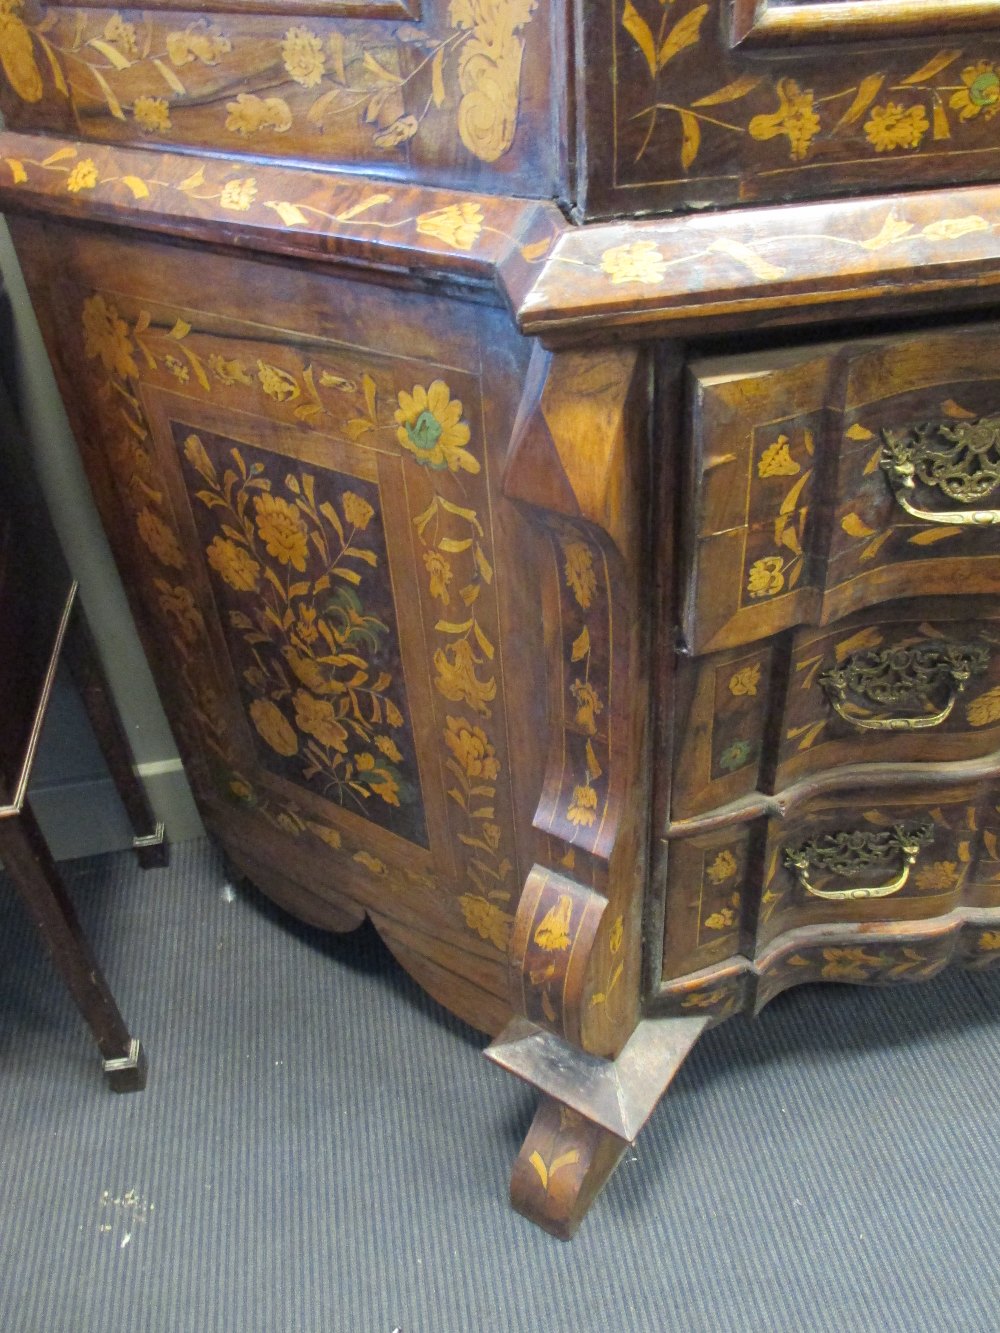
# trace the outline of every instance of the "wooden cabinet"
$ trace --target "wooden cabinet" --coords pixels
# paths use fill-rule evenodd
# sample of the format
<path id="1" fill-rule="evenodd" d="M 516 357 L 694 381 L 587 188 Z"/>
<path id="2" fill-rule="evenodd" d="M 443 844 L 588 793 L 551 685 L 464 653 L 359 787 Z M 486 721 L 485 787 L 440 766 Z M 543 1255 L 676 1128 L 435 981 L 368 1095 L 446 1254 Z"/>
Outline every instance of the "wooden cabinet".
<path id="1" fill-rule="evenodd" d="M 514 1204 L 559 1235 L 570 1234 L 704 1027 L 803 981 L 896 982 L 1000 960 L 1000 381 L 994 291 L 1000 272 L 1000 190 L 992 111 L 1000 107 L 1000 6 L 992 3 L 580 3 L 487 0 L 386 4 L 222 0 L 207 14 L 8 4 L 0 25 L 0 190 L 86 466 L 206 823 L 244 874 L 299 917 L 342 931 L 369 917 L 403 965 L 442 1003 L 494 1038 L 488 1055 L 544 1094 L 513 1175 Z"/>

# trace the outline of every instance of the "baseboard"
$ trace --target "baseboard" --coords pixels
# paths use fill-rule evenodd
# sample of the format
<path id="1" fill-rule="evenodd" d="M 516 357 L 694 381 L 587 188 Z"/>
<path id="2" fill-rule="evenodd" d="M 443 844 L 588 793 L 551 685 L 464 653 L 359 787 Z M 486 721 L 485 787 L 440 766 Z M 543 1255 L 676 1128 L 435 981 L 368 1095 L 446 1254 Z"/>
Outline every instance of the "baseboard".
<path id="1" fill-rule="evenodd" d="M 109 777 L 94 777 L 75 782 L 47 783 L 31 790 L 29 796 L 32 809 L 42 828 L 51 852 L 58 862 L 125 849 L 131 846 L 133 834 L 112 782 Z M 154 809 L 164 823 L 168 840 L 174 844 L 204 836 L 204 828 L 195 808 L 179 759 L 141 765 L 139 769 Z"/>

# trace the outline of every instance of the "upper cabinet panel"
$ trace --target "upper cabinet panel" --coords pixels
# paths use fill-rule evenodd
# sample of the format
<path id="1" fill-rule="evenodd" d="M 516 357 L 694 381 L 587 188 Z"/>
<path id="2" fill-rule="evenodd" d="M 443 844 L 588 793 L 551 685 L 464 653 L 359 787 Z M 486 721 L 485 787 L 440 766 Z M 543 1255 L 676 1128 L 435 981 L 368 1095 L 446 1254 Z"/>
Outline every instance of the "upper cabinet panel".
<path id="1" fill-rule="evenodd" d="M 1000 178 L 996 114 L 1000 109 L 1000 0 L 584 0 L 585 86 L 579 118 L 588 149 L 579 189 L 581 214 L 590 218 L 725 205 L 749 201 L 776 201 Z"/>
<path id="2" fill-rule="evenodd" d="M 547 0 L 212 0 L 205 11 L 185 12 L 169 0 L 153 0 L 145 9 L 39 4 L 31 0 L 0 0 L 0 109 L 12 130 L 41 130 L 108 143 L 144 143 L 353 167 L 374 175 L 516 195 L 558 195 L 561 179 L 551 75 L 553 43 L 562 44 Z"/>

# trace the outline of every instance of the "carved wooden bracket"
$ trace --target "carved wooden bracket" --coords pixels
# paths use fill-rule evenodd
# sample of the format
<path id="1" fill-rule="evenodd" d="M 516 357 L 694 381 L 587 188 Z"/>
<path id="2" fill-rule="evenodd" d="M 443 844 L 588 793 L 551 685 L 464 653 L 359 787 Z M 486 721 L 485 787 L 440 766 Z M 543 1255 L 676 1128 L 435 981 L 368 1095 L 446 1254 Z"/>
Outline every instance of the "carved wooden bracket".
<path id="1" fill-rule="evenodd" d="M 649 400 L 645 357 L 636 347 L 554 353 L 534 348 L 503 476 L 504 495 L 530 506 L 529 516 L 545 530 L 552 563 L 538 567 L 538 582 L 548 650 L 550 739 L 545 777 L 534 819 L 535 829 L 564 848 L 559 867 L 574 869 L 575 879 L 536 864 L 528 878 L 518 911 L 511 951 L 512 1003 L 516 1011 L 592 1053 L 615 1054 L 638 1020 L 641 901 L 645 875 L 645 754 L 648 714 L 640 591 L 646 584 L 641 538 L 647 453 L 645 423 Z M 554 854 L 540 849 L 539 861 Z"/>

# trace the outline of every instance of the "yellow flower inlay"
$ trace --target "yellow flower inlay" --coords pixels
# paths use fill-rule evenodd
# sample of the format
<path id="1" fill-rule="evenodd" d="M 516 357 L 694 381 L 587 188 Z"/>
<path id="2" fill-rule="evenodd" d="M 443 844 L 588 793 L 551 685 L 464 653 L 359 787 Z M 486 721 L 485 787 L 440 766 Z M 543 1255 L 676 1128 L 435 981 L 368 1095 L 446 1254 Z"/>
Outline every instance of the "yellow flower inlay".
<path id="1" fill-rule="evenodd" d="M 460 718 L 448 716 L 446 720 L 447 728 L 444 734 L 446 744 L 467 777 L 484 779 L 490 782 L 495 781 L 499 774 L 500 768 L 494 748 L 483 729 Z"/>
<path id="2" fill-rule="evenodd" d="M 300 396 L 300 390 L 295 378 L 282 369 L 258 359 L 258 379 L 264 392 L 276 402 L 283 402 L 292 401 Z"/>
<path id="3" fill-rule="evenodd" d="M 255 699 L 250 705 L 249 712 L 255 727 L 266 743 L 278 754 L 289 758 L 298 752 L 298 740 L 294 730 L 279 708 L 269 699 Z"/>
<path id="4" fill-rule="evenodd" d="M 726 850 L 720 851 L 710 866 L 706 870 L 707 877 L 715 884 L 719 884 L 732 877 L 737 872 L 738 864 L 732 852 Z"/>
<path id="5" fill-rule="evenodd" d="M 411 393 L 401 390 L 398 394 L 398 408 L 394 413 L 399 443 L 422 465 L 434 470 L 465 471 L 475 475 L 481 471 L 479 461 L 464 448 L 470 438 L 470 428 L 462 419 L 463 404 L 460 400 L 452 399 L 447 384 L 441 380 L 435 380 L 426 388 L 416 384 Z"/>
<path id="6" fill-rule="evenodd" d="M 597 729 L 596 716 L 603 711 L 603 705 L 595 688 L 588 682 L 577 680 L 570 685 L 570 690 L 577 702 L 577 708 L 575 716 L 576 725 L 589 734 L 594 735 Z"/>
<path id="7" fill-rule="evenodd" d="M 962 71 L 961 77 L 964 87 L 953 94 L 949 102 L 950 107 L 960 113 L 959 120 L 968 121 L 982 114 L 985 120 L 992 119 L 1000 108 L 1000 79 L 993 61 L 981 60 Z"/>
<path id="8" fill-rule="evenodd" d="M 257 529 L 266 546 L 267 552 L 283 565 L 291 564 L 297 571 L 304 572 L 308 552 L 307 547 L 308 531 L 296 508 L 280 497 L 275 497 L 267 492 L 254 498 Z"/>
<path id="9" fill-rule="evenodd" d="M 482 938 L 488 940 L 499 950 L 505 953 L 508 948 L 512 923 L 512 917 L 486 898 L 478 895 L 466 894 L 460 897 L 459 902 L 466 925 Z"/>
<path id="10" fill-rule="evenodd" d="M 436 550 L 425 550 L 423 554 L 423 560 L 429 575 L 429 594 L 446 604 L 451 600 L 448 588 L 453 576 L 450 564 L 446 558 Z"/>
<path id="11" fill-rule="evenodd" d="M 138 377 L 138 368 L 133 356 L 134 347 L 130 337 L 128 325 L 120 318 L 116 307 L 107 303 L 102 295 L 94 295 L 84 302 L 82 319 L 85 339 L 84 351 L 88 358 L 99 357 L 106 372 L 114 372 L 123 378 Z"/>
<path id="12" fill-rule="evenodd" d="M 929 128 L 926 112 L 920 104 L 906 108 L 900 103 L 888 102 L 885 106 L 873 108 L 871 117 L 863 126 L 868 140 L 878 152 L 892 151 L 898 148 L 917 148 Z"/>
<path id="13" fill-rule="evenodd" d="M 416 222 L 417 232 L 436 238 L 457 249 L 470 249 L 478 238 L 483 224 L 483 217 L 480 205 L 468 201 L 418 215 Z"/>
<path id="14" fill-rule="evenodd" d="M 196 642 L 204 632 L 204 621 L 190 590 L 182 585 L 173 587 L 160 578 L 154 581 L 157 589 L 161 610 L 175 621 L 182 638 L 190 644 Z"/>
<path id="15" fill-rule="evenodd" d="M 777 476 L 795 476 L 801 471 L 801 465 L 791 457 L 788 437 L 784 435 L 779 435 L 776 441 L 767 448 L 762 455 L 758 467 L 758 475 L 762 478 Z"/>
<path id="16" fill-rule="evenodd" d="M 215 65 L 223 55 L 231 51 L 231 43 L 218 27 L 212 25 L 205 19 L 198 19 L 184 30 L 169 33 L 166 40 L 166 47 L 171 63 L 179 67 L 196 60 L 206 65 Z"/>
<path id="17" fill-rule="evenodd" d="M 285 69 L 289 76 L 303 87 L 311 88 L 320 82 L 325 72 L 326 62 L 323 44 L 319 37 L 305 27 L 293 27 L 287 31 L 282 43 L 282 56 Z"/>
<path id="18" fill-rule="evenodd" d="M 749 123 L 748 129 L 751 137 L 759 141 L 766 141 L 781 135 L 789 140 L 790 154 L 793 160 L 802 160 L 820 129 L 820 120 L 815 110 L 813 92 L 801 89 L 797 82 L 791 79 L 779 79 L 776 85 L 779 107 L 775 113 L 754 116 Z"/>
<path id="19" fill-rule="evenodd" d="M 496 697 L 496 678 L 491 676 L 485 681 L 478 678 L 475 669 L 478 661 L 470 644 L 465 640 L 459 640 L 446 648 L 437 650 L 434 655 L 436 689 L 446 698 L 454 702 L 465 702 L 477 712 L 485 716 L 490 716 L 490 710 L 486 705 Z"/>
<path id="20" fill-rule="evenodd" d="M 232 180 L 224 185 L 219 201 L 222 208 L 235 211 L 247 211 L 251 205 L 257 193 L 257 184 L 254 177 Z"/>
<path id="21" fill-rule="evenodd" d="M 344 513 L 347 521 L 355 527 L 362 530 L 366 529 L 375 512 L 373 507 L 364 499 L 351 491 L 345 491 L 342 498 Z"/>
<path id="22" fill-rule="evenodd" d="M 154 556 L 164 565 L 179 569 L 184 567 L 186 561 L 172 529 L 156 514 L 151 509 L 142 509 L 137 516 L 136 524 L 141 539 Z"/>
<path id="23" fill-rule="evenodd" d="M 666 263 L 660 249 L 651 241 L 637 241 L 610 248 L 601 254 L 601 270 L 616 284 L 631 282 L 654 284 L 660 282 L 666 273 Z"/>
<path id="24" fill-rule="evenodd" d="M 761 663 L 754 663 L 740 669 L 731 676 L 728 686 L 730 693 L 735 696 L 756 696 L 761 674 Z"/>
<path id="25" fill-rule="evenodd" d="M 571 802 L 567 811 L 567 817 L 572 824 L 579 826 L 589 827 L 595 824 L 598 800 L 597 791 L 589 784 L 574 786 Z"/>
<path id="26" fill-rule="evenodd" d="M 169 104 L 166 99 L 148 96 L 141 96 L 136 98 L 133 104 L 133 115 L 140 128 L 148 133 L 164 132 L 172 128 Z"/>
<path id="27" fill-rule="evenodd" d="M 572 898 L 568 895 L 561 895 L 555 905 L 549 909 L 535 930 L 533 938 L 536 945 L 547 952 L 560 952 L 566 950 L 570 943 L 570 930 L 573 909 Z"/>
<path id="28" fill-rule="evenodd" d="M 279 133 L 287 132 L 291 127 L 293 117 L 286 101 L 278 97 L 262 98 L 250 93 L 240 93 L 234 101 L 226 103 L 228 115 L 225 124 L 225 130 L 245 136 L 269 130 Z"/>
<path id="29" fill-rule="evenodd" d="M 748 577 L 747 590 L 754 599 L 775 595 L 783 589 L 785 580 L 784 575 L 784 563 L 781 557 L 771 556 L 756 560 L 751 566 Z"/>
<path id="30" fill-rule="evenodd" d="M 729 928 L 733 926 L 735 922 L 735 913 L 732 908 L 726 907 L 712 914 L 705 918 L 704 925 L 708 930 L 721 930 Z"/>
<path id="31" fill-rule="evenodd" d="M 324 746 L 342 753 L 347 753 L 348 732 L 337 718 L 333 705 L 328 700 L 318 699 L 305 690 L 299 689 L 294 696 L 295 717 L 297 724 L 301 730 L 313 736 Z"/>
<path id="32" fill-rule="evenodd" d="M 92 159 L 85 159 L 74 165 L 67 178 L 67 191 L 74 193 L 93 188 L 98 184 L 98 173 L 96 165 Z"/>

